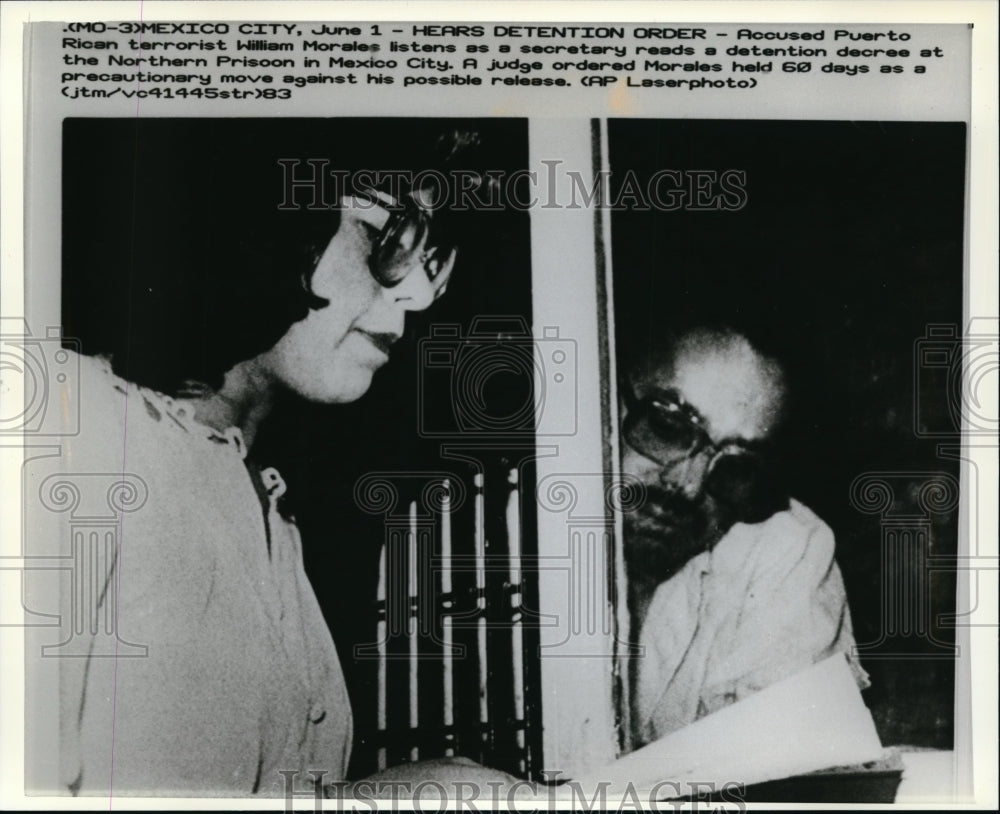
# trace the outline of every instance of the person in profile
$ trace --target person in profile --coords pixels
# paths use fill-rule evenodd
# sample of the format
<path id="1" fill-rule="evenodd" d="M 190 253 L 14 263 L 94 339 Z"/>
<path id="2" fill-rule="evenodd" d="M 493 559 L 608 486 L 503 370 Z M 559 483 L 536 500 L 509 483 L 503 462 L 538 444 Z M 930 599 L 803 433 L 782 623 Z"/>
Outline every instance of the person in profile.
<path id="1" fill-rule="evenodd" d="M 838 652 L 847 654 L 859 687 L 868 687 L 867 675 L 853 655 L 854 637 L 842 576 L 834 558 L 834 535 L 825 522 L 782 488 L 772 443 L 785 415 L 787 384 L 781 365 L 755 348 L 746 337 L 728 328 L 697 328 L 680 335 L 669 347 L 654 350 L 633 368 L 623 385 L 622 468 L 625 477 L 643 486 L 644 500 L 624 517 L 624 540 L 633 634 L 643 651 L 635 661 L 632 685 L 632 731 L 636 746 L 664 736 Z"/>
<path id="2" fill-rule="evenodd" d="M 278 796 L 286 792 L 285 775 L 326 785 L 346 778 L 351 750 L 352 710 L 338 654 L 304 566 L 297 524 L 283 509 L 284 481 L 276 469 L 254 459 L 254 443 L 277 398 L 291 397 L 322 406 L 359 400 L 402 336 L 409 315 L 429 308 L 445 293 L 458 253 L 458 241 L 448 227 L 449 209 L 425 186 L 347 191 L 327 210 L 281 211 L 279 189 L 262 183 L 269 176 L 245 170 L 238 156 L 224 164 L 262 197 L 262 205 L 248 204 L 217 179 L 205 189 L 193 183 L 168 197 L 169 179 L 140 188 L 152 214 L 137 203 L 131 237 L 147 262 L 193 278 L 183 314 L 152 312 L 172 328 L 145 347 L 138 343 L 139 326 L 129 327 L 118 353 L 78 356 L 62 396 L 80 395 L 80 432 L 66 439 L 63 457 L 44 461 L 27 476 L 42 489 L 30 534 L 37 545 L 72 550 L 65 510 L 96 477 L 111 482 L 108 500 L 130 511 L 119 527 L 120 546 L 73 541 L 88 557 L 88 579 L 64 580 L 59 595 L 61 619 L 81 621 L 59 654 L 59 747 L 52 763 L 55 787 L 74 795 Z M 477 133 L 444 128 L 414 160 L 414 171 L 450 164 L 478 145 Z M 410 779 L 429 775 L 481 779 L 507 776 L 458 759 L 407 766 Z M 223 201 L 185 231 L 173 231 L 161 216 L 208 195 L 206 189 Z M 156 170 L 161 155 L 150 150 L 145 128 L 136 153 Z M 386 154 L 383 167 L 398 167 L 399 156 Z M 270 173 L 277 165 L 251 152 Z M 110 619 L 111 647 L 106 632 L 97 621 Z M 43 480 L 44 466 L 56 473 Z"/>

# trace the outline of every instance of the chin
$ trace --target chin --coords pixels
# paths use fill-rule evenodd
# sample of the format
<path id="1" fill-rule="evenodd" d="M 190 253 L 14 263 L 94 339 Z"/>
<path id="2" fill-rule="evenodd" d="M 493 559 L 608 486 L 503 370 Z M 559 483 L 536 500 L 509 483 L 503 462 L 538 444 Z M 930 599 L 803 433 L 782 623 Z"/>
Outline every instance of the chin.
<path id="1" fill-rule="evenodd" d="M 370 388 L 374 371 L 368 367 L 357 366 L 348 371 L 339 371 L 335 374 L 319 380 L 313 380 L 303 386 L 292 388 L 299 396 L 312 403 L 319 404 L 346 404 L 360 399 Z"/>
<path id="2" fill-rule="evenodd" d="M 340 382 L 339 385 L 329 403 L 348 403 L 360 399 L 370 388 L 375 370 L 360 369 Z"/>

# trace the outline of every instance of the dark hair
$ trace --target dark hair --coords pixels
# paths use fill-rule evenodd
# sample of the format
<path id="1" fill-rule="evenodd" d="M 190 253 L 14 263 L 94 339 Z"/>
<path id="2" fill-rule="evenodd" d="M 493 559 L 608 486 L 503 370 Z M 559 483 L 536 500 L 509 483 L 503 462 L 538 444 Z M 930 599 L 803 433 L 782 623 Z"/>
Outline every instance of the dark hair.
<path id="1" fill-rule="evenodd" d="M 448 120 L 145 119 L 123 120 L 67 120 L 64 193 L 64 291 L 67 334 L 73 334 L 74 293 L 103 310 L 106 327 L 89 335 L 84 351 L 110 353 L 115 371 L 130 380 L 174 396 L 188 391 L 192 383 L 218 389 L 228 368 L 271 348 L 293 324 L 329 302 L 312 293 L 309 283 L 317 262 L 339 226 L 338 197 L 348 191 L 336 180 L 361 171 L 398 173 L 451 172 L 455 167 L 482 172 L 481 141 L 473 123 Z M 330 173 L 319 206 L 312 206 L 314 189 L 290 186 L 281 159 L 297 162 L 296 178 L 309 177 L 317 160 Z M 95 280 L 95 268 L 120 282 L 103 293 L 80 289 L 81 280 Z M 434 213 L 434 230 L 461 235 L 446 207 Z M 95 168 L 103 164 L 111 169 L 95 184 Z"/>
<path id="2" fill-rule="evenodd" d="M 705 320 L 698 323 L 676 325 L 659 335 L 658 339 L 635 354 L 632 362 L 626 369 L 626 381 L 622 382 L 622 386 L 632 386 L 672 374 L 678 353 L 685 352 L 706 353 L 713 350 L 740 353 L 752 353 L 761 367 L 761 374 L 769 380 L 776 402 L 776 407 L 771 432 L 776 432 L 787 416 L 786 400 L 788 388 L 787 378 L 780 359 L 768 351 L 765 345 L 746 332 L 726 323 Z"/>

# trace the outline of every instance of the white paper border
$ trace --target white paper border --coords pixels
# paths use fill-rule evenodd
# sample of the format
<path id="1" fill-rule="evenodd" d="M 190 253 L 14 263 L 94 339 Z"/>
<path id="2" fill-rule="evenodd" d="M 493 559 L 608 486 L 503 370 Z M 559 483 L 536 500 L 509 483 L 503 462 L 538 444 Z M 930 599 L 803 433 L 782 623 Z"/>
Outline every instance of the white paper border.
<path id="1" fill-rule="evenodd" d="M 529 2 L 287 2 L 7 2 L 0 5 L 0 217 L 0 305 L 5 316 L 23 314 L 24 213 L 23 208 L 25 104 L 23 24 L 29 22 L 122 19 L 165 20 L 380 20 L 544 21 L 685 22 L 808 23 L 973 23 L 972 54 L 969 193 L 967 318 L 998 317 L 998 120 L 997 5 L 990 0 L 971 0 L 951 2 L 887 0 L 860 2 L 793 0 L 782 2 Z M 972 683 L 974 795 L 967 803 L 906 807 L 996 810 L 997 804 L 997 734 L 998 653 L 995 615 L 998 602 L 996 571 L 981 573 L 975 621 L 986 626 L 968 627 Z M 3 771 L 0 775 L 0 804 L 6 809 L 106 809 L 106 800 L 23 797 L 23 669 L 22 630 L 1 627 L 0 720 Z M 994 448 L 983 455 L 977 517 L 971 526 L 979 531 L 980 554 L 997 557 L 997 462 Z M 6 456 L 0 478 L 0 554 L 20 551 L 20 500 L 12 485 L 19 482 L 19 465 Z M 124 808 L 273 809 L 280 801 L 170 800 L 129 798 Z M 773 809 L 842 809 L 834 805 L 769 805 Z M 19 393 L 5 392 L 4 398 L 21 398 Z"/>

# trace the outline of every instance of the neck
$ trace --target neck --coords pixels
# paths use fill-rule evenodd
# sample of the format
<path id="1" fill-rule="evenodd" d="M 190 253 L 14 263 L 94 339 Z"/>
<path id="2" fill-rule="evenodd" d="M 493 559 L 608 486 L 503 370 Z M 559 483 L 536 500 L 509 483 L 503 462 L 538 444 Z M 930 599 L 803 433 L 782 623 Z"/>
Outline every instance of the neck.
<path id="1" fill-rule="evenodd" d="M 252 446 L 260 424 L 271 411 L 274 399 L 274 384 L 264 373 L 255 359 L 238 364 L 226 373 L 222 387 L 217 391 L 193 400 L 197 420 L 209 426 L 222 430 L 232 426 L 239 428 L 248 448 Z"/>

